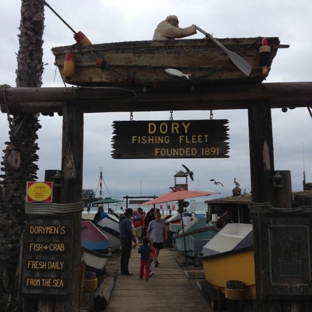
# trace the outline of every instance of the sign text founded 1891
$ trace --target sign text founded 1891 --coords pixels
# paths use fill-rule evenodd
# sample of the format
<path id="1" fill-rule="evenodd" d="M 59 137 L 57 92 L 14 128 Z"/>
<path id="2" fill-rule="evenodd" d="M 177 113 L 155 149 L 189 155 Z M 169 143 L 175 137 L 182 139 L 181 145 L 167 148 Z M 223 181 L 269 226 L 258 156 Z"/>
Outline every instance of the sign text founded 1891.
<path id="1" fill-rule="evenodd" d="M 114 129 L 112 157 L 118 159 L 147 158 L 223 158 L 230 157 L 227 155 L 229 148 L 228 143 L 224 142 L 229 138 L 227 132 L 227 120 L 181 120 L 177 121 L 116 121 L 113 123 Z"/>

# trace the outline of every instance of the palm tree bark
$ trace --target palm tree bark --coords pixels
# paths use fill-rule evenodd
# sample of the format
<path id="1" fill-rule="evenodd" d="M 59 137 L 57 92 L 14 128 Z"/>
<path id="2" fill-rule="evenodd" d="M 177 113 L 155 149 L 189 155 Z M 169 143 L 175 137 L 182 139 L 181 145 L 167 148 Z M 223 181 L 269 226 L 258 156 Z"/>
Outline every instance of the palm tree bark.
<path id="1" fill-rule="evenodd" d="M 4 307 L 4 311 L 33 311 L 34 309 L 31 304 L 25 309 L 21 305 L 20 290 L 19 258 L 21 243 L 21 238 L 25 222 L 25 212 L 24 208 L 26 191 L 26 181 L 36 181 L 38 167 L 35 163 L 39 158 L 37 154 L 38 146 L 36 142 L 38 138 L 37 131 L 40 127 L 37 114 L 23 114 L 13 111 L 8 114 L 9 134 L 9 142 L 5 142 L 6 147 L 1 165 L 1 171 L 5 173 L 0 176 L 3 181 L 1 182 L 2 186 L 0 197 L 0 235 L 1 239 L 0 246 L 0 306 Z M 43 62 L 42 61 L 43 51 L 42 47 L 43 43 L 42 39 L 44 27 L 44 0 L 22 0 L 20 29 L 19 40 L 19 49 L 17 57 L 16 87 L 40 87 L 42 84 Z"/>

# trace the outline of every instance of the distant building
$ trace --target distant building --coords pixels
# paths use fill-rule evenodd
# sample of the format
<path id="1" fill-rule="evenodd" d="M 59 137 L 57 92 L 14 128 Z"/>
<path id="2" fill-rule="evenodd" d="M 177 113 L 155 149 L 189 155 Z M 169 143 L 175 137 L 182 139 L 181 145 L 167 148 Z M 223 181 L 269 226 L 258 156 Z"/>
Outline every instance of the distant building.
<path id="1" fill-rule="evenodd" d="M 94 190 L 90 189 L 83 189 L 82 192 L 82 199 L 85 200 L 92 198 L 96 197 L 95 196 L 95 194 Z"/>
<path id="2" fill-rule="evenodd" d="M 85 204 L 84 206 L 87 207 L 98 206 L 96 205 L 92 205 L 91 203 L 95 201 L 101 199 L 94 196 L 96 195 L 94 190 L 90 189 L 83 189 L 82 192 L 82 200 L 83 200 Z"/>

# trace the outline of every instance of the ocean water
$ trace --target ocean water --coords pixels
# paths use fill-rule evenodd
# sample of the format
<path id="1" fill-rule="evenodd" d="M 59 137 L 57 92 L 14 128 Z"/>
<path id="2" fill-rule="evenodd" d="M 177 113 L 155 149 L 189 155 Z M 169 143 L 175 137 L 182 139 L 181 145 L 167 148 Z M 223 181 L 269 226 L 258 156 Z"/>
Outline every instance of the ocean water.
<path id="1" fill-rule="evenodd" d="M 192 212 L 200 214 L 205 214 L 207 211 L 207 204 L 203 201 L 189 200 L 190 205 L 185 209 L 189 212 Z M 170 202 L 172 203 L 167 203 L 167 205 L 164 203 L 155 205 L 155 207 L 160 209 L 163 214 L 169 214 L 169 206 L 171 210 L 171 214 L 175 214 L 178 213 L 178 202 Z M 123 212 L 121 208 L 126 209 L 126 202 L 119 202 L 121 203 L 113 204 L 104 204 L 103 208 L 105 212 L 108 212 L 108 208 L 112 208 L 114 212 L 119 214 Z M 143 211 L 147 212 L 153 207 L 152 205 L 146 206 L 141 206 L 132 204 L 128 204 L 128 208 L 136 209 L 136 208 L 140 207 L 144 210 Z M 89 212 L 87 211 L 87 207 L 84 208 L 83 214 L 93 214 L 97 213 L 97 206 L 95 207 L 91 207 Z"/>

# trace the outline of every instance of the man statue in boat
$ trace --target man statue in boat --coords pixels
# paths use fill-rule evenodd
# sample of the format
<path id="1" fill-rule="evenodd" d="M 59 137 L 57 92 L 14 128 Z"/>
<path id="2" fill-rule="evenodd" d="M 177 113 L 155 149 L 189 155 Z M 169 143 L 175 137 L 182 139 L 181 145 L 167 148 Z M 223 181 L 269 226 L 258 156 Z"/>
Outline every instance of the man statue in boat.
<path id="1" fill-rule="evenodd" d="M 170 39 L 181 38 L 196 34 L 196 26 L 194 25 L 184 28 L 179 28 L 179 21 L 176 15 L 169 15 L 166 19 L 158 24 L 156 29 L 154 33 L 153 40 L 165 40 Z"/>

